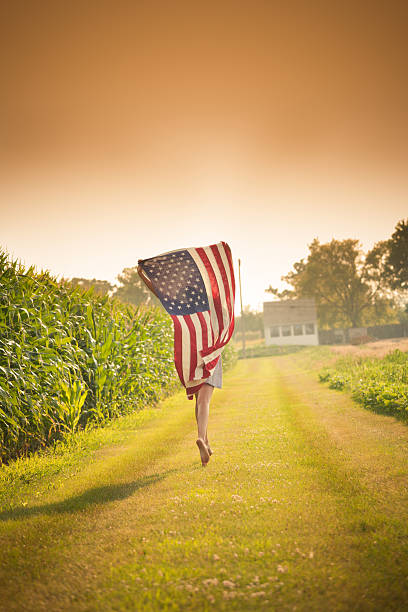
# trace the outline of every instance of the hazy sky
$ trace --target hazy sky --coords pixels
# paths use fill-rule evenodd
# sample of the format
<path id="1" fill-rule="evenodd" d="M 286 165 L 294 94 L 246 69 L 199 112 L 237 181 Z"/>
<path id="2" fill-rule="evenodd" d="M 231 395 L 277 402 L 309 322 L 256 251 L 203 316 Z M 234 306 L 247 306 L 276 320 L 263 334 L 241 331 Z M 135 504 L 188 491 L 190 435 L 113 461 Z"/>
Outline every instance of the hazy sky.
<path id="1" fill-rule="evenodd" d="M 176 248 L 201 246 L 224 240 L 230 244 L 235 259 L 242 258 L 244 303 L 257 307 L 267 296 L 262 292 L 269 285 L 284 287 L 280 280 L 307 251 L 312 239 L 359 238 L 365 250 L 391 234 L 398 220 L 408 216 L 408 2 L 391 0 L 293 1 L 254 0 L 248 1 L 79 1 L 3 0 L 0 4 L 0 244 L 23 261 L 65 277 L 80 276 L 114 281 L 117 274 L 143 258 Z"/>

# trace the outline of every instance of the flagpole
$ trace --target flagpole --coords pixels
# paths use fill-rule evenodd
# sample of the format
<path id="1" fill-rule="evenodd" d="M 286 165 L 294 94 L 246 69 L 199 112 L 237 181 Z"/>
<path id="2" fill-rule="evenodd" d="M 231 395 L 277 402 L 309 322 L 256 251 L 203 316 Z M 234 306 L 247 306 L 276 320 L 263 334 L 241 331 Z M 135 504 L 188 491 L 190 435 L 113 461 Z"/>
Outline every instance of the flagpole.
<path id="1" fill-rule="evenodd" d="M 243 354 L 243 358 L 246 358 L 246 351 L 245 330 L 245 326 L 244 315 L 242 297 L 241 275 L 241 261 L 242 260 L 238 259 L 239 277 L 240 296 L 241 314 L 241 326 L 242 334 Z"/>

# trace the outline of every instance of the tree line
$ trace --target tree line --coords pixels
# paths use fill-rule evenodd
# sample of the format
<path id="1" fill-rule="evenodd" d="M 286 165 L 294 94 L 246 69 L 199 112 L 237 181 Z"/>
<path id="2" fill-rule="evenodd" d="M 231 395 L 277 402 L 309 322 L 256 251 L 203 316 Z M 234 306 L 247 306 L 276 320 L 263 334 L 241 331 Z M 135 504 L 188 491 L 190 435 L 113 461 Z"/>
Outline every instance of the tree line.
<path id="1" fill-rule="evenodd" d="M 146 305 L 150 305 L 161 306 L 160 301 L 149 291 L 141 280 L 137 272 L 137 266 L 129 267 L 123 269 L 122 273 L 117 275 L 118 285 L 113 284 L 105 280 L 89 279 L 78 277 L 74 277 L 70 279 L 62 279 L 62 281 L 68 281 L 73 285 L 88 291 L 92 286 L 95 293 L 102 296 L 106 295 L 117 298 L 122 302 L 132 304 L 135 306 Z"/>
<path id="2" fill-rule="evenodd" d="M 308 245 L 309 251 L 308 256 L 293 264 L 293 270 L 280 278 L 292 287 L 282 291 L 270 286 L 265 290 L 279 299 L 315 298 L 319 327 L 327 329 L 337 327 L 357 327 L 366 325 L 381 324 L 408 319 L 408 218 L 398 222 L 393 233 L 389 239 L 377 242 L 372 249 L 365 254 L 358 239 L 335 240 L 322 245 L 317 237 Z"/>
<path id="3" fill-rule="evenodd" d="M 293 270 L 280 278 L 292 287 L 281 291 L 271 286 L 265 290 L 277 299 L 297 299 L 311 296 L 316 300 L 319 328 L 326 329 L 341 327 L 357 327 L 367 325 L 384 324 L 408 319 L 408 218 L 398 222 L 393 233 L 389 239 L 377 242 L 371 250 L 364 254 L 359 239 L 335 240 L 322 244 L 316 237 L 309 246 L 308 256 L 293 264 Z M 116 297 L 123 302 L 137 306 L 143 304 L 161 306 L 159 300 L 149 292 L 137 273 L 137 266 L 125 268 L 117 277 L 118 285 L 114 285 L 105 280 L 89 279 L 73 277 L 69 282 L 86 290 L 93 286 L 96 293 Z M 253 312 L 248 305 L 244 310 L 245 326 L 247 331 L 263 333 L 263 322 L 262 313 Z M 240 331 L 241 323 L 239 315 L 236 321 L 236 332 Z"/>

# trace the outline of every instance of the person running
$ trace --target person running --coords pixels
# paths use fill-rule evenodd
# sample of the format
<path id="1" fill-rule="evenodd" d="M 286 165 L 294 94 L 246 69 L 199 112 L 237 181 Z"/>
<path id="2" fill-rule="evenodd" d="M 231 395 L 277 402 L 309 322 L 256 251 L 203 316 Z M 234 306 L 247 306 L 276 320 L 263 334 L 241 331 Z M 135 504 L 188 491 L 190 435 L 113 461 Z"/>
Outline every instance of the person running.
<path id="1" fill-rule="evenodd" d="M 137 272 L 144 283 L 159 300 L 166 311 L 171 316 L 174 327 L 174 363 L 181 383 L 185 387 L 188 399 L 195 399 L 195 412 L 198 434 L 196 442 L 200 455 L 202 465 L 206 467 L 212 454 L 207 432 L 210 404 L 214 388 L 222 388 L 222 351 L 231 338 L 234 328 L 234 316 L 235 282 L 231 250 L 228 244 L 223 241 L 209 246 L 174 250 L 153 257 L 138 260 Z"/>
<path id="2" fill-rule="evenodd" d="M 222 388 L 222 358 L 221 355 L 212 374 L 194 395 L 195 397 L 195 416 L 197 424 L 198 436 L 196 441 L 200 454 L 201 461 L 204 468 L 207 465 L 213 452 L 209 444 L 207 431 L 208 427 L 210 401 L 215 388 Z M 148 277 L 144 273 L 140 265 L 136 268 L 140 277 L 152 293 L 159 299 L 160 299 Z"/>

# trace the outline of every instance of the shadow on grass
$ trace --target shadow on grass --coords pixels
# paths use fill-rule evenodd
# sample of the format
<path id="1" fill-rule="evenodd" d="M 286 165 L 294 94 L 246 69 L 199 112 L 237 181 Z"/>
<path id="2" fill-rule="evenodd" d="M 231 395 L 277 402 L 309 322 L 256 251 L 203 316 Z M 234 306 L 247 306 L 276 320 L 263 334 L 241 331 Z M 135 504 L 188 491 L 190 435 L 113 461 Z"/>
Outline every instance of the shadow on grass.
<path id="1" fill-rule="evenodd" d="M 45 515 L 60 514 L 81 511 L 87 509 L 89 506 L 101 504 L 124 499 L 130 496 L 140 489 L 158 482 L 165 479 L 171 473 L 178 470 L 173 469 L 143 477 L 131 482 L 101 486 L 89 489 L 79 495 L 57 502 L 28 507 L 21 507 L 0 511 L 0 520 L 4 521 L 12 519 L 23 519 L 38 515 Z"/>

